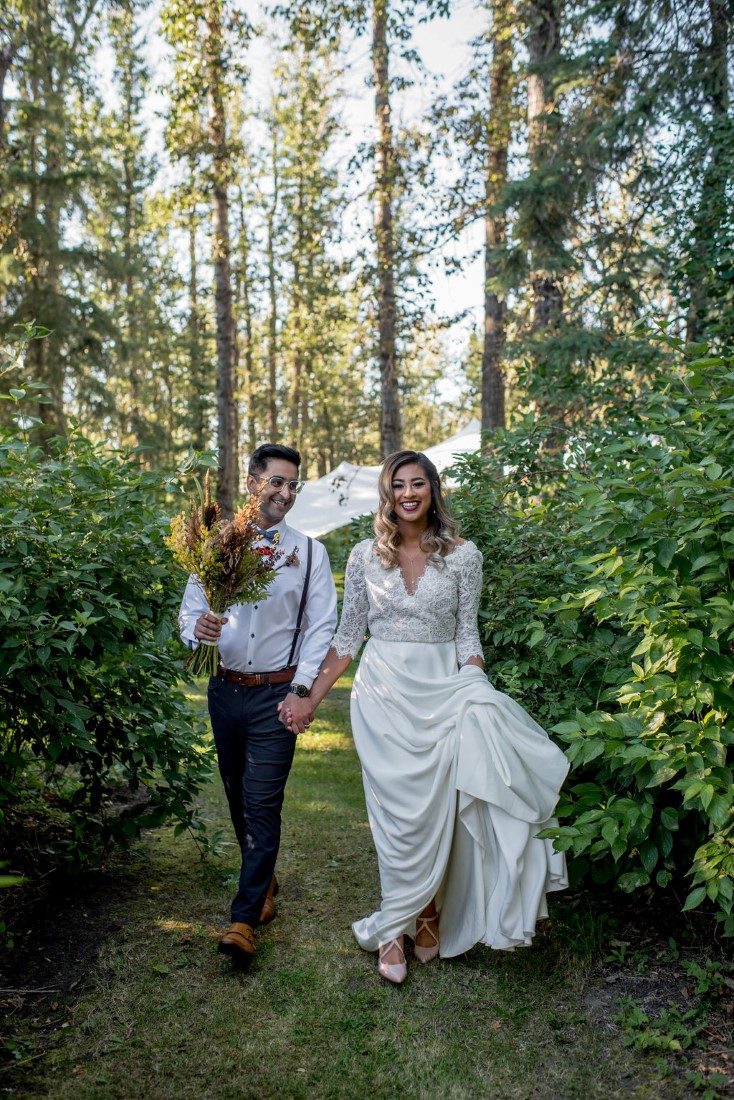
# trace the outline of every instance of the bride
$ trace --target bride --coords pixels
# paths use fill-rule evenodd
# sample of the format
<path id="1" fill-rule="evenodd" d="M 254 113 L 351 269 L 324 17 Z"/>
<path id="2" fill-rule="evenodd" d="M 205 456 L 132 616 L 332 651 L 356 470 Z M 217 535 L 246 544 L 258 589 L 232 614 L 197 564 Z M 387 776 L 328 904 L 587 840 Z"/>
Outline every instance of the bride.
<path id="1" fill-rule="evenodd" d="M 420 962 L 462 954 L 478 942 L 502 950 L 530 944 L 538 917 L 547 916 L 545 893 L 567 886 L 565 857 L 536 834 L 549 826 L 568 766 L 565 756 L 515 701 L 492 688 L 485 675 L 476 618 L 482 582 L 482 556 L 474 544 L 458 537 L 456 525 L 445 508 L 437 469 L 423 453 L 405 450 L 390 455 L 382 465 L 374 537 L 354 547 L 347 566 L 342 617 L 325 662 L 311 689 L 312 708 L 316 707 L 359 651 L 367 628 L 370 635 L 355 678 L 351 707 L 353 737 L 361 761 L 368 816 L 378 860 L 382 899 L 380 909 L 352 926 L 361 948 L 379 953 L 378 971 L 385 979 L 400 984 L 407 975 L 404 936 L 414 939 L 414 955 Z M 287 708 L 280 719 L 295 732 L 300 732 Z"/>

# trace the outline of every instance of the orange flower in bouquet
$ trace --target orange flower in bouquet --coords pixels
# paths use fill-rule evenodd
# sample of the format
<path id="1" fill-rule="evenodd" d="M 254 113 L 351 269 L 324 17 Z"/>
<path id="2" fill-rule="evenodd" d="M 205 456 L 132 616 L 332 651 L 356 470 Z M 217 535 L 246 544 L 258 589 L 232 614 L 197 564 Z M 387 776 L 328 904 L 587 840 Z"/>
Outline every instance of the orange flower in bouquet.
<path id="1" fill-rule="evenodd" d="M 276 546 L 257 547 L 253 544 L 261 537 L 257 519 L 258 511 L 256 503 L 251 502 L 240 508 L 230 520 L 223 519 L 218 504 L 212 501 L 207 471 L 204 497 L 199 501 L 192 498 L 189 510 L 174 517 L 171 522 L 171 533 L 165 540 L 175 559 L 202 589 L 212 613 L 222 615 L 235 604 L 260 601 L 267 597 L 268 589 L 276 575 L 276 566 L 283 554 Z M 194 675 L 214 675 L 218 667 L 219 657 L 217 644 L 202 643 L 190 655 L 186 663 Z M 292 564 L 293 554 L 282 564 Z"/>

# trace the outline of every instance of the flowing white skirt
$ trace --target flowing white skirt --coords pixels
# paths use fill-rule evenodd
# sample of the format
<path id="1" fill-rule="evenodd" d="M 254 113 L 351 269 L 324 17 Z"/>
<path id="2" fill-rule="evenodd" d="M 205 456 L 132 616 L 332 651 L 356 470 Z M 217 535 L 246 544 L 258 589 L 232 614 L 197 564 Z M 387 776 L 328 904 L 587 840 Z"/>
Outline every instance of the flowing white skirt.
<path id="1" fill-rule="evenodd" d="M 368 814 L 379 865 L 383 903 L 378 911 L 352 925 L 360 947 L 370 951 L 400 934 L 415 935 L 416 917 L 435 896 L 440 913 L 440 954 L 446 958 L 462 954 L 478 942 L 502 950 L 530 944 L 538 918 L 547 916 L 546 893 L 567 887 L 565 856 L 535 834 L 551 824 L 559 792 L 568 770 L 568 761 L 539 725 L 511 698 L 493 688 L 480 668 L 468 664 L 457 672 L 455 643 L 400 643 L 369 639 L 355 679 L 351 708 L 354 741 L 361 761 Z"/>

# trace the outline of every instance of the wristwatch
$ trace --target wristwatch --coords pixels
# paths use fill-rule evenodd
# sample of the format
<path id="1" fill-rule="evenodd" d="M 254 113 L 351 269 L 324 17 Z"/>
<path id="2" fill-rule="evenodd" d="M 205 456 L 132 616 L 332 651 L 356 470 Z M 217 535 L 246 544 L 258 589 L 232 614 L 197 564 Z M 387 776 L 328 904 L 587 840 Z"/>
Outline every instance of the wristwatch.
<path id="1" fill-rule="evenodd" d="M 308 698 L 310 695 L 310 688 L 304 685 L 291 683 L 290 692 L 301 698 Z"/>

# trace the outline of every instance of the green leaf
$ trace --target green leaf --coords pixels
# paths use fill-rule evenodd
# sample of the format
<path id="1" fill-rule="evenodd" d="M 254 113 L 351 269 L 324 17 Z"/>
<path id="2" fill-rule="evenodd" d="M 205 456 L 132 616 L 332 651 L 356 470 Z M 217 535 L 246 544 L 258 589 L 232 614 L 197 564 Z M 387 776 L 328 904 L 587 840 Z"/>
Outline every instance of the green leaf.
<path id="1" fill-rule="evenodd" d="M 720 556 L 718 552 L 710 552 L 699 556 L 693 561 L 691 568 L 691 573 L 696 572 L 708 565 L 721 562 Z"/>
<path id="2" fill-rule="evenodd" d="M 683 907 L 683 912 L 691 910 L 699 906 L 706 897 L 706 887 L 697 887 L 688 894 Z"/>
<path id="3" fill-rule="evenodd" d="M 18 885 L 25 884 L 26 880 L 22 875 L 8 875 L 0 874 L 0 888 L 7 888 Z"/>
<path id="4" fill-rule="evenodd" d="M 656 549 L 656 558 L 660 565 L 667 569 L 671 563 L 672 559 L 676 552 L 678 546 L 677 539 L 665 538 L 658 543 Z"/>
<path id="5" fill-rule="evenodd" d="M 679 769 L 668 766 L 663 760 L 655 765 L 655 772 L 647 784 L 647 788 L 653 788 L 668 782 L 678 774 Z"/>
<path id="6" fill-rule="evenodd" d="M 686 785 L 683 801 L 687 802 L 698 795 L 701 790 L 705 785 L 703 781 L 699 780 L 693 780 Z"/>
<path id="7" fill-rule="evenodd" d="M 711 799 L 707 807 L 708 816 L 715 827 L 719 828 L 723 828 L 732 810 L 732 793 L 727 796 L 718 793 Z"/>
<path id="8" fill-rule="evenodd" d="M 649 874 L 639 871 L 624 873 L 618 880 L 617 886 L 624 891 L 630 893 L 641 887 L 649 884 Z"/>
<path id="9" fill-rule="evenodd" d="M 653 842 L 649 840 L 640 845 L 639 852 L 640 857 L 646 872 L 651 873 L 658 861 L 659 854 L 657 847 Z"/>
<path id="10" fill-rule="evenodd" d="M 553 732 L 560 734 L 558 735 L 579 734 L 581 731 L 581 727 L 577 721 L 569 720 L 557 724 L 552 727 Z"/>
<path id="11" fill-rule="evenodd" d="M 666 858 L 670 855 L 673 850 L 674 844 L 674 838 L 672 833 L 664 828 L 661 828 L 658 833 L 658 843 L 660 851 L 663 857 Z"/>

